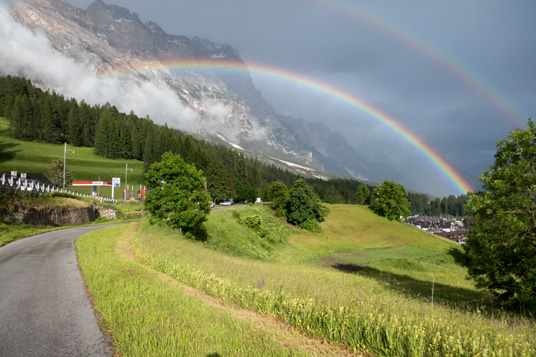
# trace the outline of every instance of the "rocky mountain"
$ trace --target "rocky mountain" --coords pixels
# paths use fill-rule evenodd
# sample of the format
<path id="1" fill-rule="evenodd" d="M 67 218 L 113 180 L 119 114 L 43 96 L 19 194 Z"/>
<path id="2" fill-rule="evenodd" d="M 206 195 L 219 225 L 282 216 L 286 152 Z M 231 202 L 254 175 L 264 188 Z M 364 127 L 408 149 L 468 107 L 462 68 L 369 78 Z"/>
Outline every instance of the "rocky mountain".
<path id="1" fill-rule="evenodd" d="M 41 31 L 45 33 L 54 49 L 72 58 L 97 75 L 106 77 L 116 73 L 124 86 L 130 86 L 148 83 L 173 91 L 182 104 L 196 113 L 194 123 L 186 125 L 179 113 L 173 122 L 166 123 L 175 129 L 189 132 L 201 138 L 217 143 L 231 146 L 246 153 L 308 175 L 323 177 L 326 171 L 354 177 L 362 180 L 379 181 L 388 173 L 392 176 L 399 176 L 394 168 L 372 162 L 361 156 L 347 143 L 342 134 L 331 131 L 322 124 L 279 115 L 255 87 L 245 63 L 241 58 L 237 50 L 226 44 L 218 44 L 205 39 L 168 34 L 157 23 L 141 21 L 140 16 L 124 8 L 107 4 L 100 0 L 96 0 L 85 10 L 75 8 L 63 0 L 37 0 L 28 3 L 15 5 L 11 12 L 15 20 L 35 31 Z M 156 123 L 165 124 L 161 118 L 151 117 Z M 39 83 L 38 77 L 31 79 Z"/>

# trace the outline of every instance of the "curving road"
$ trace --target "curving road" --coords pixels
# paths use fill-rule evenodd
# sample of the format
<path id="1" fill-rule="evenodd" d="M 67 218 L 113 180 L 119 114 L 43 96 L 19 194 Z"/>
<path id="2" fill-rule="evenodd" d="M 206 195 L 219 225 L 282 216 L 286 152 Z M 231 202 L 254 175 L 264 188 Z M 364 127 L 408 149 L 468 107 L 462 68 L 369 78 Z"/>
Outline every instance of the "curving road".
<path id="1" fill-rule="evenodd" d="M 0 248 L 0 356 L 113 356 L 113 350 L 109 342 L 104 336 L 97 325 L 97 320 L 84 286 L 78 266 L 74 246 L 75 240 L 84 234 L 104 226 L 92 226 L 55 231 L 20 240 Z"/>

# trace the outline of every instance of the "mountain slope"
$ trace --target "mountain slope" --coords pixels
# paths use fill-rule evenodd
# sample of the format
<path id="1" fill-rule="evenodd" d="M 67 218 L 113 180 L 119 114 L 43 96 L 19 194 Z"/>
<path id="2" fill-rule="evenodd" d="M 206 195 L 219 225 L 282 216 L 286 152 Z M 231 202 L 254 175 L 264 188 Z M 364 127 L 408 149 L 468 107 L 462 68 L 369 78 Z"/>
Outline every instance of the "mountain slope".
<path id="1" fill-rule="evenodd" d="M 275 163 L 290 162 L 310 169 L 299 171 L 304 174 L 320 176 L 324 170 L 365 180 L 381 181 L 386 176 L 399 176 L 395 169 L 373 163 L 361 156 L 349 145 L 341 134 L 330 131 L 322 124 L 281 116 L 266 101 L 255 87 L 245 63 L 235 49 L 228 45 L 215 43 L 208 40 L 168 34 L 157 23 L 141 21 L 140 17 L 127 9 L 96 0 L 85 10 L 75 8 L 62 0 L 37 0 L 31 3 L 15 6 L 12 10 L 13 18 L 26 26 L 45 33 L 54 49 L 74 59 L 95 74 L 106 78 L 118 73 L 118 79 L 123 87 L 142 86 L 148 83 L 174 93 L 174 100 L 180 101 L 181 109 L 162 117 L 151 115 L 154 121 L 162 124 L 166 123 L 176 129 L 186 131 L 216 143 L 223 143 L 244 151 L 251 156 L 256 156 Z M 38 83 L 40 78 L 31 78 Z M 51 84 L 41 83 L 45 87 Z"/>

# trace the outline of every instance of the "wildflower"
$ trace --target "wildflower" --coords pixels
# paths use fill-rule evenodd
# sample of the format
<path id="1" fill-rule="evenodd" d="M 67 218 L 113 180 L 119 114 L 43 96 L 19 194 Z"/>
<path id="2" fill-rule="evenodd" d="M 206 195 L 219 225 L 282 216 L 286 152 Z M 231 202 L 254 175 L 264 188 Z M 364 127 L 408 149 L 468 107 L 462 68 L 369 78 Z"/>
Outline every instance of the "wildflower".
<path id="1" fill-rule="evenodd" d="M 257 283 L 257 288 L 259 288 L 259 289 L 263 287 L 265 285 L 265 281 L 263 277 L 260 283 L 259 281 L 258 285 Z"/>

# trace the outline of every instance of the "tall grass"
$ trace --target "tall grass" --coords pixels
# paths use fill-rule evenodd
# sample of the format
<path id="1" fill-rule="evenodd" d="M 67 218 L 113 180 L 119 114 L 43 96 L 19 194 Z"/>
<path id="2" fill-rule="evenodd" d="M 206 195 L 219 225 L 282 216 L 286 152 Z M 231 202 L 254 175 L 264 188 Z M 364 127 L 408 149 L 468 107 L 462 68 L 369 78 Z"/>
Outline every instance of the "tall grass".
<path id="1" fill-rule="evenodd" d="M 449 298 L 441 300 L 441 289 L 435 283 L 434 304 L 431 300 L 432 281 L 422 281 L 422 286 L 427 286 L 430 293 L 424 296 L 405 292 L 404 284 L 400 281 L 385 282 L 392 278 L 385 276 L 385 280 L 378 277 L 356 274 L 348 274 L 311 265 L 255 261 L 233 257 L 214 251 L 180 238 L 177 233 L 164 227 L 143 225 L 132 237 L 133 248 L 139 261 L 184 283 L 198 288 L 210 294 L 265 313 L 282 318 L 287 322 L 311 334 L 323 337 L 330 341 L 341 343 L 356 351 L 367 352 L 380 355 L 417 356 L 534 355 L 536 351 L 534 344 L 536 336 L 533 320 L 510 314 L 500 310 L 488 311 L 485 305 L 477 310 Z M 474 290 L 459 288 L 462 296 L 469 297 L 478 293 Z"/>
<path id="2" fill-rule="evenodd" d="M 80 265 L 87 285 L 93 296 L 93 301 L 103 317 L 102 325 L 112 334 L 115 348 L 120 355 L 131 356 L 242 355 L 246 356 L 267 355 L 307 355 L 312 353 L 296 343 L 291 343 L 275 329 L 266 334 L 260 326 L 256 326 L 253 322 L 239 319 L 227 310 L 216 308 L 212 304 L 184 292 L 182 288 L 169 278 L 147 267 L 139 265 L 123 256 L 128 253 L 128 238 L 135 233 L 134 226 L 119 226 L 96 231 L 84 236 L 76 242 Z M 294 335 L 291 339 L 299 340 L 299 335 Z"/>

